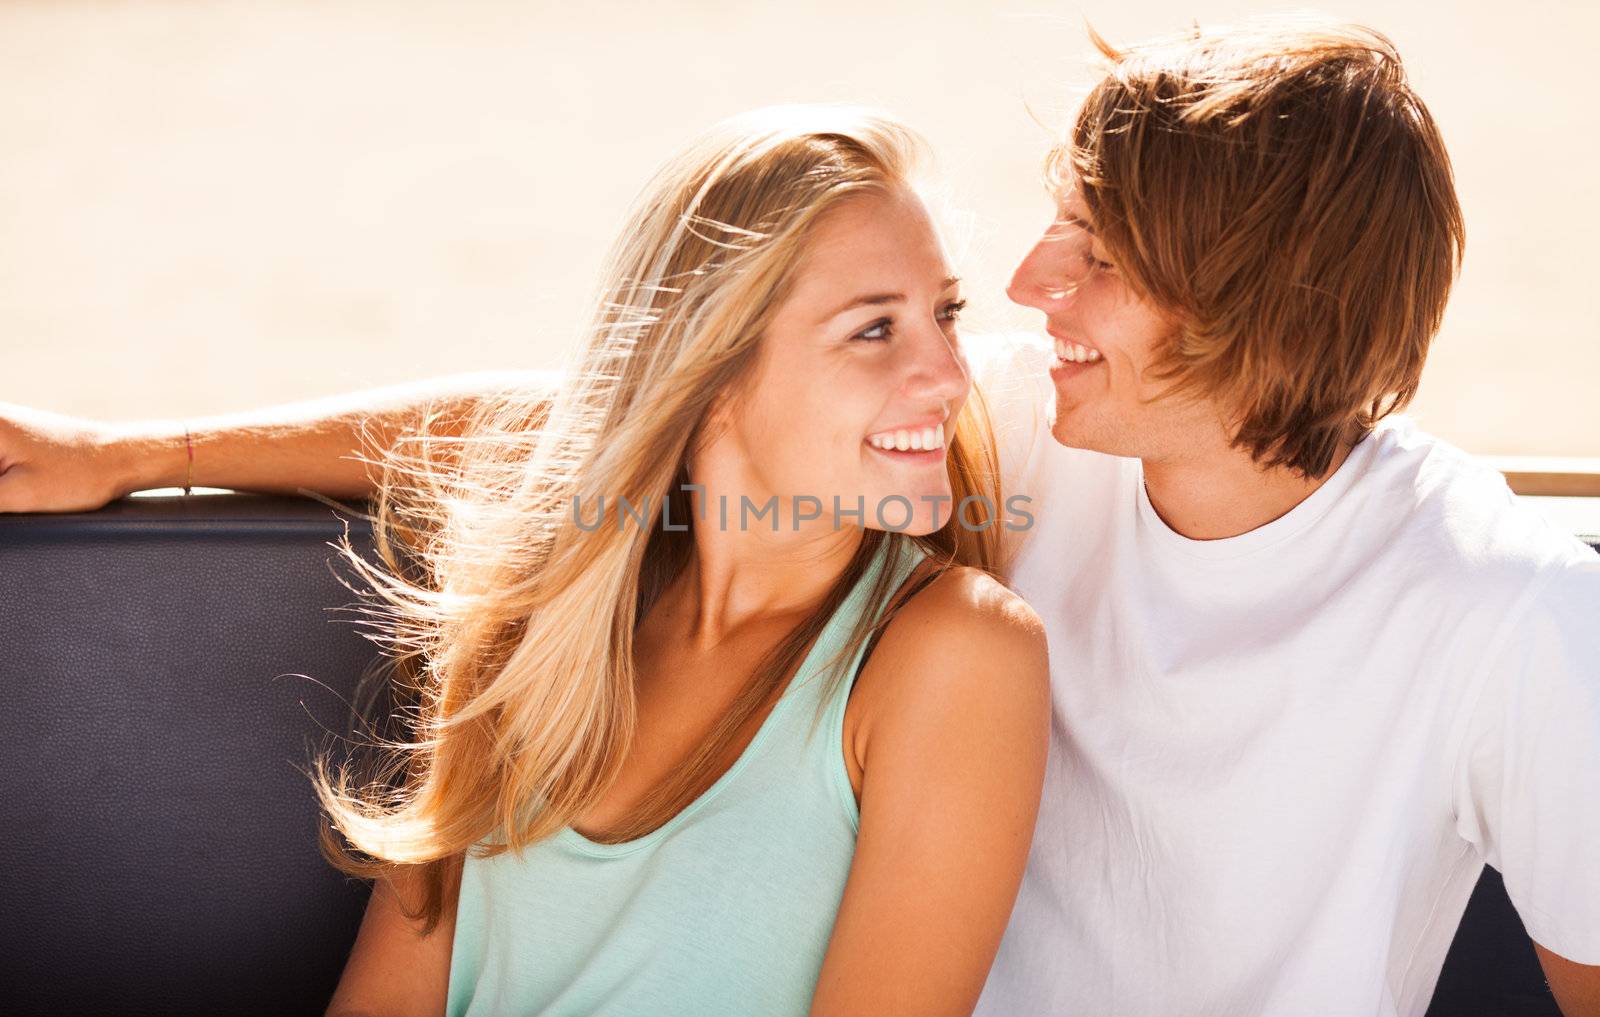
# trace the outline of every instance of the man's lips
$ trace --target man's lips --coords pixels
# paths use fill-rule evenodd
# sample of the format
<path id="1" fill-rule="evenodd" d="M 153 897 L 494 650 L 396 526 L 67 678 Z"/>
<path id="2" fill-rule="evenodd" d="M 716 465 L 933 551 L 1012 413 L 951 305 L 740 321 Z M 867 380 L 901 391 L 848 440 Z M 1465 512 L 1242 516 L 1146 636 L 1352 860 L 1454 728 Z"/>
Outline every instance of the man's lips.
<path id="1" fill-rule="evenodd" d="M 1099 350 L 1051 332 L 1054 343 L 1054 349 L 1057 360 L 1063 362 L 1085 364 L 1091 364 L 1103 360 L 1102 355 Z"/>

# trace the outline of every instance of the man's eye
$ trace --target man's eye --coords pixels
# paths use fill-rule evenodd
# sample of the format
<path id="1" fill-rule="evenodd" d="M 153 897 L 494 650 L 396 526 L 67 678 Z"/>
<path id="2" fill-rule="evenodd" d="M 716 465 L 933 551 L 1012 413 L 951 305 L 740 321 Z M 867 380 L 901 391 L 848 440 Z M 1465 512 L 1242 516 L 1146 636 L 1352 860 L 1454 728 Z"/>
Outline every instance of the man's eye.
<path id="1" fill-rule="evenodd" d="M 892 333 L 892 323 L 890 319 L 880 319 L 854 335 L 852 338 L 868 341 L 883 341 L 889 339 Z"/>

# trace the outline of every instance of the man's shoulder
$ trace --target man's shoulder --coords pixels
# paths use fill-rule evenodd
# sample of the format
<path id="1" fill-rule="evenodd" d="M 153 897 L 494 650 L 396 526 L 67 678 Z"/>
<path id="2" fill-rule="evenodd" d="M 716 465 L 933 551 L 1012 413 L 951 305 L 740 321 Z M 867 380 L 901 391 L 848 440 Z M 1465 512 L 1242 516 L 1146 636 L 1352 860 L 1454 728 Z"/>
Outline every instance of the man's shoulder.
<path id="1" fill-rule="evenodd" d="M 986 371 L 997 371 L 1003 373 L 1007 370 L 1030 366 L 1048 366 L 1049 359 L 1054 356 L 1052 344 L 1048 337 L 1035 332 L 1010 330 L 971 334 L 963 337 L 963 350 L 974 369 L 974 377 L 981 381 Z"/>
<path id="2" fill-rule="evenodd" d="M 1049 382 L 1047 372 L 1054 355 L 1052 347 L 1043 337 L 1028 332 L 994 332 L 962 337 L 962 351 L 970 369 L 973 382 L 989 394 L 1007 393 L 1014 394 L 1024 388 L 1036 394 Z"/>
<path id="3" fill-rule="evenodd" d="M 1425 431 L 1408 417 L 1396 417 L 1382 421 L 1369 439 L 1378 443 L 1358 493 L 1372 504 L 1372 512 L 1394 518 L 1393 538 L 1416 566 L 1419 582 L 1471 598 L 1499 586 L 1509 596 L 1525 591 L 1549 572 L 1587 561 L 1594 552 L 1575 536 L 1557 526 L 1530 505 L 1518 499 L 1499 471 L 1449 442 Z"/>

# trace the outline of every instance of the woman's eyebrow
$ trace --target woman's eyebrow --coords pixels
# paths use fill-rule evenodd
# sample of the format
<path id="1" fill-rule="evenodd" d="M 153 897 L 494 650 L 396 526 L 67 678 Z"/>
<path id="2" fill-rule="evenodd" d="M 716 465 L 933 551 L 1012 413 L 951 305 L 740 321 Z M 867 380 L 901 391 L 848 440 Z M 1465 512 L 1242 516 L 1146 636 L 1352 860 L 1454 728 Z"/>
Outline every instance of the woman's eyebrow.
<path id="1" fill-rule="evenodd" d="M 857 296 L 844 305 L 819 319 L 824 322 L 861 306 L 874 306 L 902 302 L 907 299 L 904 293 L 892 292 Z M 940 289 L 947 290 L 960 282 L 960 276 L 951 275 L 941 282 Z"/>

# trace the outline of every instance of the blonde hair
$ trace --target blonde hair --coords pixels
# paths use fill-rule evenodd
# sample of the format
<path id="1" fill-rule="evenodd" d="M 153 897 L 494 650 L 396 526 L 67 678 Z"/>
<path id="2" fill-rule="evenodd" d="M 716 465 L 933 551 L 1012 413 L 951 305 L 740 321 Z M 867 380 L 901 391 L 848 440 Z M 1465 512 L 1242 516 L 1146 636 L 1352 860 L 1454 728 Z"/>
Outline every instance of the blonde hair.
<path id="1" fill-rule="evenodd" d="M 432 932 L 459 886 L 460 864 L 469 847 L 481 858 L 520 849 L 557 831 L 595 804 L 619 771 L 635 727 L 634 627 L 691 557 L 694 519 L 680 485 L 707 408 L 748 373 L 773 312 L 786 297 L 817 219 L 845 199 L 908 183 L 921 141 L 899 123 L 869 112 L 833 107 L 784 107 L 726 121 L 664 166 L 643 192 L 610 256 L 592 330 L 554 403 L 508 393 L 479 407 L 454 439 L 435 421 L 380 455 L 384 468 L 374 531 L 385 568 L 370 567 L 344 542 L 344 557 L 369 580 L 384 604 L 377 623 L 398 666 L 390 690 L 402 703 L 403 737 L 378 739 L 381 760 L 370 779 L 359 785 L 348 762 L 333 773 L 319 756 L 312 780 L 327 816 L 321 831 L 322 852 L 343 872 L 368 878 L 421 878 L 422 904 L 406 911 Z M 607 839 L 630 840 L 664 823 L 715 779 L 714 767 L 747 721 L 773 699 L 821 629 L 880 550 L 896 555 L 913 539 L 941 562 L 998 568 L 998 512 L 968 528 L 954 521 L 924 538 L 871 530 L 816 612 L 763 658 L 735 704 L 685 766 L 654 792 Z M 958 420 L 947 458 L 955 505 L 974 493 L 1002 505 L 990 431 L 981 395 L 974 391 Z M 618 501 L 670 503 L 674 529 L 619 524 Z M 575 498 L 593 506 L 603 493 L 605 525 L 580 531 L 572 508 Z M 872 633 L 870 611 L 852 632 L 844 659 Z M 885 569 L 869 602 L 882 603 L 892 571 Z"/>
<path id="2" fill-rule="evenodd" d="M 1077 182 L 1101 238 L 1134 292 L 1177 316 L 1181 334 L 1152 372 L 1173 388 L 1217 398 L 1238 413 L 1235 441 L 1259 462 L 1320 477 L 1342 447 L 1354 443 L 1383 416 L 1407 404 L 1416 392 L 1429 343 L 1439 328 L 1466 238 L 1444 142 L 1428 110 L 1408 85 L 1398 53 L 1386 37 L 1370 29 L 1299 16 L 1276 16 L 1121 49 L 1090 33 L 1109 66 L 1081 108 L 1069 137 L 1051 153 L 1046 172 L 1056 189 Z"/>

